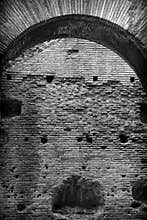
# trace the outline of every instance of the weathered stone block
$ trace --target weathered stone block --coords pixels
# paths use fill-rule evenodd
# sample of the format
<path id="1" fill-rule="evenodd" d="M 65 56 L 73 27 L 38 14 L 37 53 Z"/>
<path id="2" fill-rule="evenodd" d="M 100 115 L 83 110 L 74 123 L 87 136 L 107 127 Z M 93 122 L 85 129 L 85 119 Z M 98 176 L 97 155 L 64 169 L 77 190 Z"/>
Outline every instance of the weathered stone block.
<path id="1" fill-rule="evenodd" d="M 94 181 L 82 178 L 83 177 L 76 175 L 74 175 L 63 181 L 63 183 L 54 189 L 54 191 L 52 203 L 52 209 L 55 213 L 56 212 L 60 211 L 60 209 L 68 207 L 79 207 L 85 209 L 92 209 L 98 210 L 98 209 L 103 207 L 104 205 L 104 193 L 102 187 L 98 181 Z"/>
<path id="2" fill-rule="evenodd" d="M 147 203 L 147 179 L 139 179 L 141 180 L 137 180 L 134 184 L 132 190 L 132 195 L 135 200 L 140 201 L 146 203 Z"/>

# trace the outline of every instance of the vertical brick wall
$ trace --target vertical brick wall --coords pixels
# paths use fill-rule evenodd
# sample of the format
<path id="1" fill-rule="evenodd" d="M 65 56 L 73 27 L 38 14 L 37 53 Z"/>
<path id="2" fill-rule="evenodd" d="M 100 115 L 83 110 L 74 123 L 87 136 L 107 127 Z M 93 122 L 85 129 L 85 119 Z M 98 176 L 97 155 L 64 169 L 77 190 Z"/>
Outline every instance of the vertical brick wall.
<path id="1" fill-rule="evenodd" d="M 145 157 L 147 142 L 147 125 L 141 120 L 140 103 L 144 103 L 146 98 L 138 78 L 132 69 L 116 54 L 107 48 L 89 41 L 78 39 L 67 38 L 43 43 L 29 50 L 22 56 L 16 59 L 6 71 L 2 75 L 1 82 L 1 98 L 6 106 L 8 106 L 11 113 L 11 104 L 5 100 L 18 100 L 21 105 L 21 114 L 17 115 L 6 114 L 1 120 L 1 183 L 1 213 L 10 217 L 13 215 L 28 216 L 45 216 L 49 215 L 51 209 L 52 193 L 55 186 L 62 184 L 62 182 L 73 175 L 78 175 L 84 178 L 98 181 L 101 185 L 104 191 L 105 197 L 105 209 L 102 215 L 102 219 L 138 219 L 140 215 L 145 215 L 141 204 L 134 205 L 134 201 L 132 197 L 132 187 L 136 180 L 146 176 L 146 164 L 142 163 L 142 158 Z M 75 214 L 75 216 L 70 209 L 64 219 L 92 219 L 94 215 Z"/>

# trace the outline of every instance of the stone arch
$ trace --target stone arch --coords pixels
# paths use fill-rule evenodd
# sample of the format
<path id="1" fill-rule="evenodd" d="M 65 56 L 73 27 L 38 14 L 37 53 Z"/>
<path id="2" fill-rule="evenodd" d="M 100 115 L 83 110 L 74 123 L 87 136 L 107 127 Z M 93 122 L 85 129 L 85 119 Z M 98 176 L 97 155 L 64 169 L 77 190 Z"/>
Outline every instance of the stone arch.
<path id="1" fill-rule="evenodd" d="M 147 64 L 147 51 L 142 43 L 136 38 L 126 30 L 115 24 L 104 19 L 97 17 L 85 15 L 76 15 L 72 14 L 63 16 L 55 17 L 39 23 L 32 26 L 26 30 L 21 34 L 10 44 L 3 57 L 2 62 L 3 67 L 9 60 L 13 60 L 27 49 L 39 43 L 49 40 L 53 39 L 70 37 L 86 39 L 103 45 L 109 48 L 121 56 L 132 68 L 135 71 L 139 78 L 145 91 L 147 91 L 147 78 L 146 74 Z"/>

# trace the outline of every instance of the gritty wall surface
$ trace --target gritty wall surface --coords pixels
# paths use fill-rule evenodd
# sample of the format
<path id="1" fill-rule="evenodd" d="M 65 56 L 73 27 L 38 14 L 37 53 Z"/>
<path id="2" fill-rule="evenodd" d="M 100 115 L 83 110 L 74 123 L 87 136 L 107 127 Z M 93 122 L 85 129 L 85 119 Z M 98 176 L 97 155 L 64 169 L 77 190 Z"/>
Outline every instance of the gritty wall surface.
<path id="1" fill-rule="evenodd" d="M 145 193 L 147 159 L 146 155 L 147 137 L 147 110 L 146 96 L 136 75 L 133 71 L 117 54 L 102 46 L 86 40 L 67 38 L 43 43 L 29 50 L 22 56 L 16 59 L 2 75 L 0 83 L 1 101 L 0 148 L 0 213 L 1 219 L 106 219 L 117 219 L 121 220 L 128 219 L 145 219 L 147 214 L 146 198 Z M 88 207 L 85 201 L 94 201 L 94 195 L 98 195 L 95 203 Z M 78 185 L 81 197 L 78 197 L 77 186 Z M 140 196 L 136 195 L 138 191 L 139 186 Z"/>

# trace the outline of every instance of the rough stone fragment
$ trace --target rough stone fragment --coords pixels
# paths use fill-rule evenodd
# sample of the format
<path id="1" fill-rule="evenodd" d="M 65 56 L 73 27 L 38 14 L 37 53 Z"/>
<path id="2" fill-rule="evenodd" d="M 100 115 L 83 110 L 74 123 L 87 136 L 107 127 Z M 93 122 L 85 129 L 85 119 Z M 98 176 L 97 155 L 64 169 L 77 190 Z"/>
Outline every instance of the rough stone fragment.
<path id="1" fill-rule="evenodd" d="M 133 186 L 132 189 L 132 195 L 135 200 L 140 201 L 146 203 L 147 203 L 147 179 L 139 179 L 141 180 L 137 180 Z"/>

